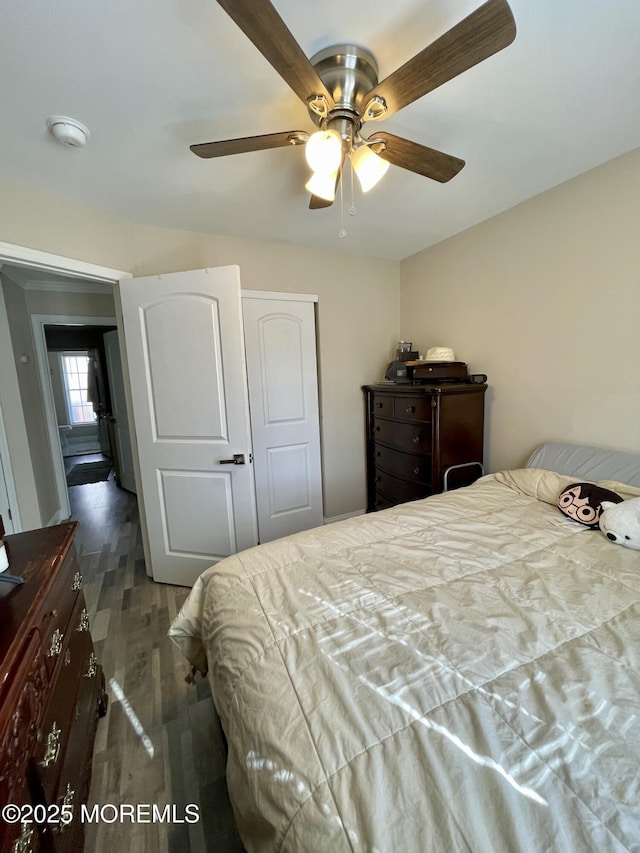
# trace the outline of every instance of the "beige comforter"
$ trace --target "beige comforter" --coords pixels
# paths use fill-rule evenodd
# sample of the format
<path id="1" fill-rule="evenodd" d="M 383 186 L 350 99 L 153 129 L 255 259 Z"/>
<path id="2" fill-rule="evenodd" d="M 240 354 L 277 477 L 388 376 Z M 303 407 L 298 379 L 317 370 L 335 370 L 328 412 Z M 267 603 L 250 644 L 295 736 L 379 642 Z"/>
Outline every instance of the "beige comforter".
<path id="1" fill-rule="evenodd" d="M 464 489 L 303 533 L 239 553 L 204 572 L 172 627 L 171 635 L 194 664 L 208 669 L 215 703 L 229 742 L 227 781 L 239 829 L 248 851 L 376 851 L 380 853 L 578 851 L 640 850 L 640 552 L 624 549 L 561 515 L 555 505 L 559 493 L 573 478 L 533 469 L 493 474 Z M 639 495 L 638 489 L 607 483 L 625 497 Z"/>

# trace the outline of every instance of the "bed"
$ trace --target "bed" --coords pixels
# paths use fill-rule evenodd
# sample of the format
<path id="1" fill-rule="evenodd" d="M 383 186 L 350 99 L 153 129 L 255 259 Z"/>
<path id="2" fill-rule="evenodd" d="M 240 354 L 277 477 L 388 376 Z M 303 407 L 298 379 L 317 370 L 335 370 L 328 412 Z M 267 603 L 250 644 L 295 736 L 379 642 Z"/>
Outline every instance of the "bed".
<path id="1" fill-rule="evenodd" d="M 578 479 L 597 479 L 624 498 L 640 496 L 640 455 L 548 443 L 534 453 L 526 468 L 487 475 L 468 487 L 319 528 L 241 552 L 211 567 L 200 577 L 169 632 L 193 666 L 208 674 L 215 705 L 228 742 L 227 783 L 240 835 L 247 851 L 412 853 L 472 851 L 493 852 L 640 850 L 640 552 L 614 545 L 601 534 L 563 516 L 556 505 L 560 491 Z"/>

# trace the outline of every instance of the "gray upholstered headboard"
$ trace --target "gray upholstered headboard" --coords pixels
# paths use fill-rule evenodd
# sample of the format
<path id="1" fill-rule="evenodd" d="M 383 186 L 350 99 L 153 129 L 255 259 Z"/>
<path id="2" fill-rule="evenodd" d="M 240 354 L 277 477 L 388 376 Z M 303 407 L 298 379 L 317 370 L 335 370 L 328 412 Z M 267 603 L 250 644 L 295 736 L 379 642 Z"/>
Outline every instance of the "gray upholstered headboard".
<path id="1" fill-rule="evenodd" d="M 640 488 L 640 454 L 582 445 L 556 442 L 545 442 L 536 449 L 527 462 L 526 468 L 540 468 L 589 480 L 611 480 Z"/>

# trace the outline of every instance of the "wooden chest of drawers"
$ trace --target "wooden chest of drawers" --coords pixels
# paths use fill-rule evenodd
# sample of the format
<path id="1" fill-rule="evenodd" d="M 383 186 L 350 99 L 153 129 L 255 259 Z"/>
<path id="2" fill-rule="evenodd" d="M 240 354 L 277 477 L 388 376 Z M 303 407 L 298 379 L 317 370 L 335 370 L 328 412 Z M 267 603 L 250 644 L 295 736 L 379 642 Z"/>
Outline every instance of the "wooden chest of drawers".
<path id="1" fill-rule="evenodd" d="M 84 834 L 79 812 L 88 795 L 97 718 L 107 710 L 103 675 L 94 652 L 73 538 L 78 523 L 72 522 L 6 537 L 11 573 L 25 579 L 20 586 L 0 581 L 0 805 L 13 804 L 20 807 L 21 817 L 32 816 L 32 821 L 0 822 L 0 853 L 26 853 L 30 851 L 82 851 Z M 72 815 L 68 825 L 63 822 Z"/>
<path id="2" fill-rule="evenodd" d="M 367 449 L 367 512 L 442 492 L 446 482 L 449 489 L 470 484 L 482 474 L 485 384 L 444 383 L 431 385 L 365 385 Z"/>

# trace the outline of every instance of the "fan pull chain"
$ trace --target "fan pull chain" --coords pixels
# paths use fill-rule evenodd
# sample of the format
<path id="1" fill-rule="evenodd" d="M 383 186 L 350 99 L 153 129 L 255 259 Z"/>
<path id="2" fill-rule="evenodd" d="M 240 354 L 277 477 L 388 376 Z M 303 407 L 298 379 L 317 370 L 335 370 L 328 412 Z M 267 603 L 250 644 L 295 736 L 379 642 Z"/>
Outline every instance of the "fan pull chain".
<path id="1" fill-rule="evenodd" d="M 355 205 L 354 198 L 354 171 L 352 162 L 349 159 L 350 173 L 350 178 L 351 200 L 351 205 L 349 209 L 349 215 L 353 216 L 357 215 L 357 209 Z"/>
<path id="2" fill-rule="evenodd" d="M 340 206 L 341 226 L 338 232 L 338 238 L 347 238 L 347 232 L 344 226 L 344 207 L 343 186 L 343 182 L 341 179 L 339 183 L 340 191 Z"/>

